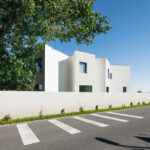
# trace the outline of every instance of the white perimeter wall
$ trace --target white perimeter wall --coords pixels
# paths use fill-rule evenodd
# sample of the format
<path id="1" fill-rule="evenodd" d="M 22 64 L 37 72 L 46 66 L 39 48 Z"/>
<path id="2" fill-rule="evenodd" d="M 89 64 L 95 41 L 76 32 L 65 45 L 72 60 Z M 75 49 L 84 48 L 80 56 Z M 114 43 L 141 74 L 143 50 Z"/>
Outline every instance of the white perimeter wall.
<path id="1" fill-rule="evenodd" d="M 94 110 L 96 105 L 99 105 L 99 108 L 108 108 L 108 107 L 111 103 L 113 107 L 121 106 L 124 104 L 129 106 L 131 101 L 133 104 L 137 104 L 139 102 L 144 102 L 142 101 L 149 102 L 150 100 L 150 93 L 84 93 L 62 92 L 58 93 L 56 92 L 52 93 L 48 92 L 19 92 L 5 91 L 1 91 L 0 94 L 0 119 L 4 117 L 5 115 L 9 113 L 13 119 L 14 118 L 32 116 L 38 116 L 42 107 L 44 115 L 45 114 L 55 114 L 60 113 L 61 109 L 65 108 L 66 112 L 68 112 L 79 111 L 79 107 L 83 106 L 85 110 Z"/>

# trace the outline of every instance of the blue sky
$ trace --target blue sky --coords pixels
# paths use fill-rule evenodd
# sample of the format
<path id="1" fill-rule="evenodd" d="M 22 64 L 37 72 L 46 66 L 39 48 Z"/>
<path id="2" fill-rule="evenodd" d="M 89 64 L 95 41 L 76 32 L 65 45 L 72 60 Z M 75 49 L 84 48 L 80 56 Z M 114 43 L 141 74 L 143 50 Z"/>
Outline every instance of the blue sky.
<path id="1" fill-rule="evenodd" d="M 93 8 L 94 10 L 102 13 L 102 15 L 107 15 L 107 19 L 108 19 L 112 27 L 112 28 L 105 36 L 104 34 L 96 36 L 94 44 L 88 46 L 84 44 L 78 46 L 74 40 L 69 43 L 60 43 L 59 41 L 55 42 L 50 42 L 49 45 L 69 55 L 73 54 L 74 50 L 79 50 L 87 52 L 95 53 L 97 57 L 102 57 L 106 56 L 110 61 L 111 64 L 116 64 L 131 65 L 131 87 L 133 91 L 141 90 L 145 92 L 150 92 L 150 0 L 96 0 Z"/>

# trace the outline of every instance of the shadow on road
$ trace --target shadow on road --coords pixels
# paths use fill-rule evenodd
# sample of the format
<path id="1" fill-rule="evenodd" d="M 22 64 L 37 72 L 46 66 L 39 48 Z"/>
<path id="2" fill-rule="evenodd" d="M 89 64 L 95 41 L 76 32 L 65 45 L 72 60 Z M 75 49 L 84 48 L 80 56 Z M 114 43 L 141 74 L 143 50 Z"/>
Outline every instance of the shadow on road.
<path id="1" fill-rule="evenodd" d="M 100 137 L 95 137 L 96 140 L 100 141 L 100 142 L 106 143 L 106 144 L 112 145 L 112 146 L 123 147 L 123 148 L 132 149 L 132 150 L 147 150 L 150 149 L 150 147 L 140 147 L 140 146 L 128 146 L 128 145 L 123 145 L 113 141 L 110 140 L 107 140 L 108 139 L 100 138 Z M 142 138 L 145 138 L 145 137 L 135 137 L 142 140 L 144 140 Z M 148 141 L 150 138 L 148 138 Z M 145 140 L 144 141 L 145 141 Z"/>
<path id="2" fill-rule="evenodd" d="M 135 137 L 148 143 L 150 143 L 150 138 L 148 137 L 135 136 Z"/>

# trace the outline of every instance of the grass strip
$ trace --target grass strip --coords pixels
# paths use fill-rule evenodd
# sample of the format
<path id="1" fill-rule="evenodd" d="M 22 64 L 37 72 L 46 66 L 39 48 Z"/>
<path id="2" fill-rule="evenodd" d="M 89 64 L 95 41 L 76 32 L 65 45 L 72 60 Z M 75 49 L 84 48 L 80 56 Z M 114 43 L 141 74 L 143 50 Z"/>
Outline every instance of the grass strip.
<path id="1" fill-rule="evenodd" d="M 48 115 L 40 116 L 34 116 L 22 118 L 12 119 L 7 121 L 3 120 L 0 121 L 0 125 L 10 124 L 24 122 L 32 121 L 37 120 L 42 120 L 46 119 L 57 118 L 67 116 L 71 116 L 85 114 L 89 114 L 91 113 L 102 112 L 116 110 L 127 109 L 139 107 L 143 107 L 150 106 L 150 104 L 139 104 L 141 105 L 126 106 L 111 108 L 107 108 L 95 110 L 88 110 L 81 112 L 73 112 L 61 114 Z"/>

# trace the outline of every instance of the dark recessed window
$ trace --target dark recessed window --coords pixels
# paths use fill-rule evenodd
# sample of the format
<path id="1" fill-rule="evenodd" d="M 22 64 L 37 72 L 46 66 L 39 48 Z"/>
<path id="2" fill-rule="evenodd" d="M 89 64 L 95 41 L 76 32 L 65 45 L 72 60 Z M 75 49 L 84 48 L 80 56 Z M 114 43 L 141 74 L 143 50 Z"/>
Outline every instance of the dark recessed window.
<path id="1" fill-rule="evenodd" d="M 80 63 L 80 67 L 79 65 L 80 69 L 79 71 L 82 73 L 87 73 L 87 63 L 81 62 Z"/>
<path id="2" fill-rule="evenodd" d="M 123 87 L 123 92 L 126 93 L 127 91 L 127 87 Z"/>
<path id="3" fill-rule="evenodd" d="M 36 68 L 40 74 L 41 72 L 42 74 L 42 58 L 38 58 L 37 60 L 36 58 Z"/>
<path id="4" fill-rule="evenodd" d="M 43 89 L 42 84 L 35 84 L 34 91 L 42 91 Z"/>
<path id="5" fill-rule="evenodd" d="M 106 91 L 108 94 L 109 90 L 109 87 L 106 87 Z"/>
<path id="6" fill-rule="evenodd" d="M 112 79 L 112 73 L 110 73 L 110 79 Z"/>
<path id="7" fill-rule="evenodd" d="M 82 92 L 92 92 L 92 86 L 82 85 L 79 86 L 79 91 Z"/>

